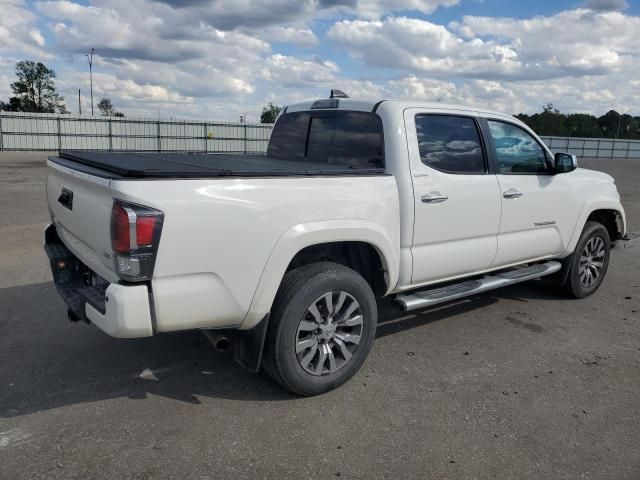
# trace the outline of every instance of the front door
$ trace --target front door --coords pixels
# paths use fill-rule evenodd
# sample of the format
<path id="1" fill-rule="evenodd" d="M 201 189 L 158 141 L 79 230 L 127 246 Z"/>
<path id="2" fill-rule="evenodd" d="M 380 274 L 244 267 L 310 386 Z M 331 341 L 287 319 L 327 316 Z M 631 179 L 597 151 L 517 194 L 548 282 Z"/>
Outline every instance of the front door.
<path id="1" fill-rule="evenodd" d="M 495 175 L 489 173 L 486 151 L 482 142 L 477 119 L 471 115 L 460 115 L 444 110 L 440 113 L 423 113 L 418 109 L 409 109 L 404 112 L 414 189 L 414 209 L 415 215 L 412 250 L 413 262 L 412 284 L 417 285 L 452 278 L 487 269 L 493 262 L 497 249 L 497 237 L 500 221 L 500 199 L 498 182 Z"/>
<path id="2" fill-rule="evenodd" d="M 502 210 L 501 228 L 498 237 L 498 252 L 493 267 L 499 267 L 552 256 L 563 251 L 565 247 L 561 233 L 561 228 L 572 227 L 573 223 L 563 213 L 574 209 L 567 209 L 567 202 L 571 201 L 567 185 L 561 176 L 556 176 L 551 173 L 550 156 L 545 149 L 529 132 L 517 125 L 499 120 L 490 120 L 488 122 L 496 165 L 496 172 L 500 187 Z"/>

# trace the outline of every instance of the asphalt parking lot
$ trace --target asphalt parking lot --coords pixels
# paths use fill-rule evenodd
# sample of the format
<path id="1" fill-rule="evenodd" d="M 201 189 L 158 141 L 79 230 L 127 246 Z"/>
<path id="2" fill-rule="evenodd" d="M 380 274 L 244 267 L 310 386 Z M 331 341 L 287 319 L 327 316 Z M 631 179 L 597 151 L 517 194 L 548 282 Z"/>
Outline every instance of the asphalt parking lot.
<path id="1" fill-rule="evenodd" d="M 231 352 L 215 353 L 200 333 L 166 334 L 144 340 L 112 339 L 91 326 L 67 322 L 65 308 L 52 285 L 40 238 L 48 216 L 45 198 L 45 154 L 1 154 L 0 162 L 0 477 L 8 479 L 37 478 L 187 478 L 208 479 L 243 478 L 610 479 L 640 479 L 640 247 L 614 251 L 606 282 L 595 296 L 579 301 L 565 300 L 541 281 L 515 286 L 407 316 L 383 300 L 375 348 L 359 374 L 339 390 L 307 400 L 290 396 L 262 374 L 249 374 L 233 362 Z M 640 230 L 640 160 L 582 161 L 583 165 L 615 176 L 632 230 Z"/>

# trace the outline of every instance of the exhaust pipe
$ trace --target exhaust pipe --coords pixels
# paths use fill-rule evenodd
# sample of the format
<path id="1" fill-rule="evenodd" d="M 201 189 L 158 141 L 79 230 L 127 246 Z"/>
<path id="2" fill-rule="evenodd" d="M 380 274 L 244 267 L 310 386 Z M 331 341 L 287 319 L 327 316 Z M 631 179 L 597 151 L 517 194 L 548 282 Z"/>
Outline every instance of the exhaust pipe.
<path id="1" fill-rule="evenodd" d="M 203 332 L 206 337 L 215 349 L 220 352 L 224 352 L 229 348 L 230 344 L 230 340 L 224 335 L 215 332 L 210 330 L 203 330 Z"/>
<path id="2" fill-rule="evenodd" d="M 218 351 L 222 352 L 226 351 L 229 347 L 230 343 L 228 339 L 225 337 L 220 337 L 216 342 L 213 347 Z"/>

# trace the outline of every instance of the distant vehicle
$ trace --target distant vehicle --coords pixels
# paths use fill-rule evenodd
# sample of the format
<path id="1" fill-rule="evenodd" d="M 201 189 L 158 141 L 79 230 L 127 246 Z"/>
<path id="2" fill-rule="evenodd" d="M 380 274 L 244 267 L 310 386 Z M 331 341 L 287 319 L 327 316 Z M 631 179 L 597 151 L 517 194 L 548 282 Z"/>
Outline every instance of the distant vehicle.
<path id="1" fill-rule="evenodd" d="M 234 330 L 236 360 L 256 372 L 261 366 L 286 389 L 301 395 L 317 395 L 341 385 L 358 371 L 372 347 L 377 321 L 376 297 L 393 296 L 399 308 L 412 311 L 514 283 L 552 275 L 571 299 L 587 297 L 599 288 L 607 271 L 612 241 L 625 241 L 625 214 L 613 179 L 606 174 L 579 168 L 575 157 L 565 153 L 552 154 L 535 133 L 514 117 L 486 110 L 433 103 L 393 101 L 366 102 L 334 97 L 291 105 L 277 118 L 266 155 L 240 155 L 64 152 L 50 158 L 47 193 L 52 222 L 45 235 L 55 283 L 73 318 L 86 320 L 113 337 L 143 337 L 169 331 L 202 329 L 221 346 Z"/>

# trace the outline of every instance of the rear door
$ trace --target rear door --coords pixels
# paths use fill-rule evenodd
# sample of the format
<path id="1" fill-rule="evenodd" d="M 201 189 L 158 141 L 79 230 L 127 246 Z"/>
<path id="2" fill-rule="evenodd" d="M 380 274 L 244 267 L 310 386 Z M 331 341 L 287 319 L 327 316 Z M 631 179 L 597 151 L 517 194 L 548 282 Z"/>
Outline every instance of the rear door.
<path id="1" fill-rule="evenodd" d="M 114 271 L 111 251 L 110 222 L 113 198 L 109 187 L 111 180 L 78 171 L 58 164 L 49 160 L 49 173 L 47 183 L 47 198 L 49 207 L 58 235 L 68 248 L 84 263 L 91 269 L 107 280 L 113 282 L 119 280 Z"/>
<path id="2" fill-rule="evenodd" d="M 487 269 L 493 261 L 497 250 L 497 237 L 500 221 L 500 202 L 498 182 L 495 175 L 490 172 L 488 161 L 477 118 L 471 114 L 459 114 L 445 111 L 435 114 L 416 109 L 406 109 L 405 122 L 413 181 L 415 214 L 412 251 L 413 259 L 412 284 L 416 285 L 459 276 Z"/>

